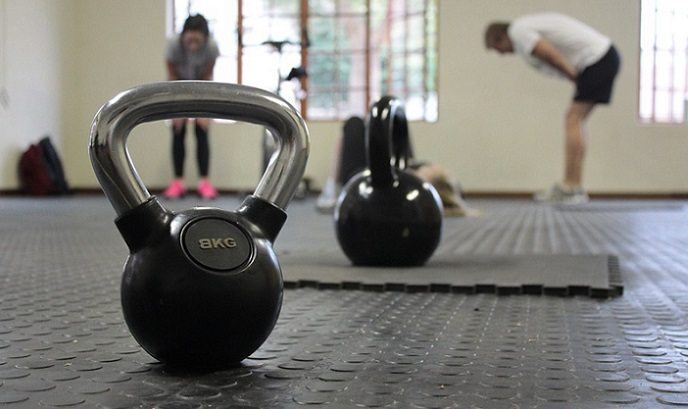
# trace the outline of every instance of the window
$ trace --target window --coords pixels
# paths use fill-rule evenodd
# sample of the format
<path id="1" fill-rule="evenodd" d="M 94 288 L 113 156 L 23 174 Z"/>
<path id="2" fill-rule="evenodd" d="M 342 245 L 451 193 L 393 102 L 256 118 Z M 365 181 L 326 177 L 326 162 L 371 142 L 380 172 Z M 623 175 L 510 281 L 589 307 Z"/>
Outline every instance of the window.
<path id="1" fill-rule="evenodd" d="M 687 64 L 688 46 L 688 0 L 642 0 L 641 13 L 641 48 L 639 113 L 642 121 L 652 123 L 686 123 L 686 99 L 688 95 L 688 68 Z"/>
<path id="2" fill-rule="evenodd" d="M 372 101 L 385 94 L 392 94 L 405 101 L 408 119 L 414 120 L 437 121 L 437 90 L 436 83 L 437 61 L 437 0 L 171 0 L 172 30 L 179 33 L 188 14 L 201 13 L 207 18 L 221 53 L 214 72 L 215 80 L 245 84 L 275 91 L 301 109 L 302 115 L 308 119 L 325 120 L 341 120 L 353 115 L 364 116 Z M 307 79 L 280 81 L 295 67 L 303 67 L 308 74 Z"/>

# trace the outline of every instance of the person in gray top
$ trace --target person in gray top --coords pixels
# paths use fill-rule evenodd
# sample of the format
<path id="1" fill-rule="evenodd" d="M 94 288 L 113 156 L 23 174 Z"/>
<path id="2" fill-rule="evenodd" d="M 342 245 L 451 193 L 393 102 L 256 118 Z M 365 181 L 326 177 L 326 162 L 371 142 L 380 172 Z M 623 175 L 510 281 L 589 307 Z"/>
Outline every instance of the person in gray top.
<path id="1" fill-rule="evenodd" d="M 169 40 L 166 52 L 166 60 L 168 75 L 168 80 L 212 80 L 214 66 L 219 53 L 217 44 L 210 34 L 207 20 L 201 14 L 188 16 L 184 24 L 182 32 Z M 193 121 L 188 119 L 174 119 L 172 127 L 173 139 L 172 150 L 174 173 L 175 177 L 164 192 L 164 196 L 171 199 L 181 198 L 187 192 L 183 183 L 183 175 L 185 155 L 185 138 L 187 122 Z M 212 199 L 217 197 L 217 191 L 208 179 L 209 165 L 209 152 L 208 133 L 210 121 L 204 117 L 193 120 L 196 138 L 197 160 L 200 178 L 197 189 L 199 196 L 204 199 Z"/>

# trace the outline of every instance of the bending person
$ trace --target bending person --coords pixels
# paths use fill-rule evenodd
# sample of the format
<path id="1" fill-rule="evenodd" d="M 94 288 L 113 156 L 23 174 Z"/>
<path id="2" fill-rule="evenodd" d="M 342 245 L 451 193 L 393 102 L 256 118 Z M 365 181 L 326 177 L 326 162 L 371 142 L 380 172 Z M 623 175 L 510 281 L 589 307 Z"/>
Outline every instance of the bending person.
<path id="1" fill-rule="evenodd" d="M 485 31 L 485 41 L 487 49 L 493 49 L 502 54 L 515 53 L 540 72 L 566 79 L 575 85 L 576 91 L 565 117 L 565 168 L 562 182 L 554 184 L 550 189 L 535 194 L 535 200 L 572 204 L 588 202 L 588 196 L 582 185 L 583 167 L 588 136 L 585 122 L 597 104 L 610 104 L 614 82 L 620 67 L 620 56 L 609 38 L 583 23 L 570 17 L 556 13 L 541 13 L 521 17 L 511 22 L 495 22 L 490 24 Z"/>
<path id="2" fill-rule="evenodd" d="M 166 57 L 168 80 L 212 80 L 213 70 L 219 51 L 217 44 L 210 34 L 207 20 L 201 14 L 187 17 L 181 33 L 170 40 L 167 48 Z M 217 197 L 217 191 L 208 179 L 210 155 L 208 137 L 210 121 L 205 118 L 192 119 L 173 119 L 172 124 L 172 151 L 174 178 L 163 194 L 166 198 L 175 199 L 184 196 L 186 192 L 183 180 L 185 156 L 185 139 L 187 123 L 193 123 L 196 140 L 196 157 L 200 179 L 197 188 L 198 195 L 204 199 L 212 199 Z"/>

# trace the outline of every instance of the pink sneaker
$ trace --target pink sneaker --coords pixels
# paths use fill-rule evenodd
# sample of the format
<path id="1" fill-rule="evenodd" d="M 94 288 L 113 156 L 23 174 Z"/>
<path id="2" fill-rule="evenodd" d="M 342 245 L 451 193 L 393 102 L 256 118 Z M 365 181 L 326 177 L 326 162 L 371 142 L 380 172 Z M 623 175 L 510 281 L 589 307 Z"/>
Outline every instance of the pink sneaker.
<path id="1" fill-rule="evenodd" d="M 210 182 L 208 179 L 201 179 L 198 184 L 197 191 L 199 195 L 202 199 L 209 200 L 217 198 L 218 192 Z"/>
<path id="2" fill-rule="evenodd" d="M 178 199 L 184 196 L 186 192 L 181 179 L 174 179 L 165 190 L 163 193 L 163 196 L 169 199 Z"/>

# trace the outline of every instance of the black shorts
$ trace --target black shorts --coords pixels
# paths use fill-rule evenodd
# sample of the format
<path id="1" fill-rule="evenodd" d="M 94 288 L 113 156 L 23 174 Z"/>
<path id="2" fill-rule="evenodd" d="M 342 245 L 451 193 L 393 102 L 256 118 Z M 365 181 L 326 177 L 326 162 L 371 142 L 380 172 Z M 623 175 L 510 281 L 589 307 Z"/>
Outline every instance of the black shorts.
<path id="1" fill-rule="evenodd" d="M 610 103 L 614 82 L 620 67 L 620 57 L 615 47 L 612 45 L 609 50 L 599 61 L 583 70 L 579 75 L 576 81 L 576 93 L 574 97 L 575 101 L 605 104 Z"/>

